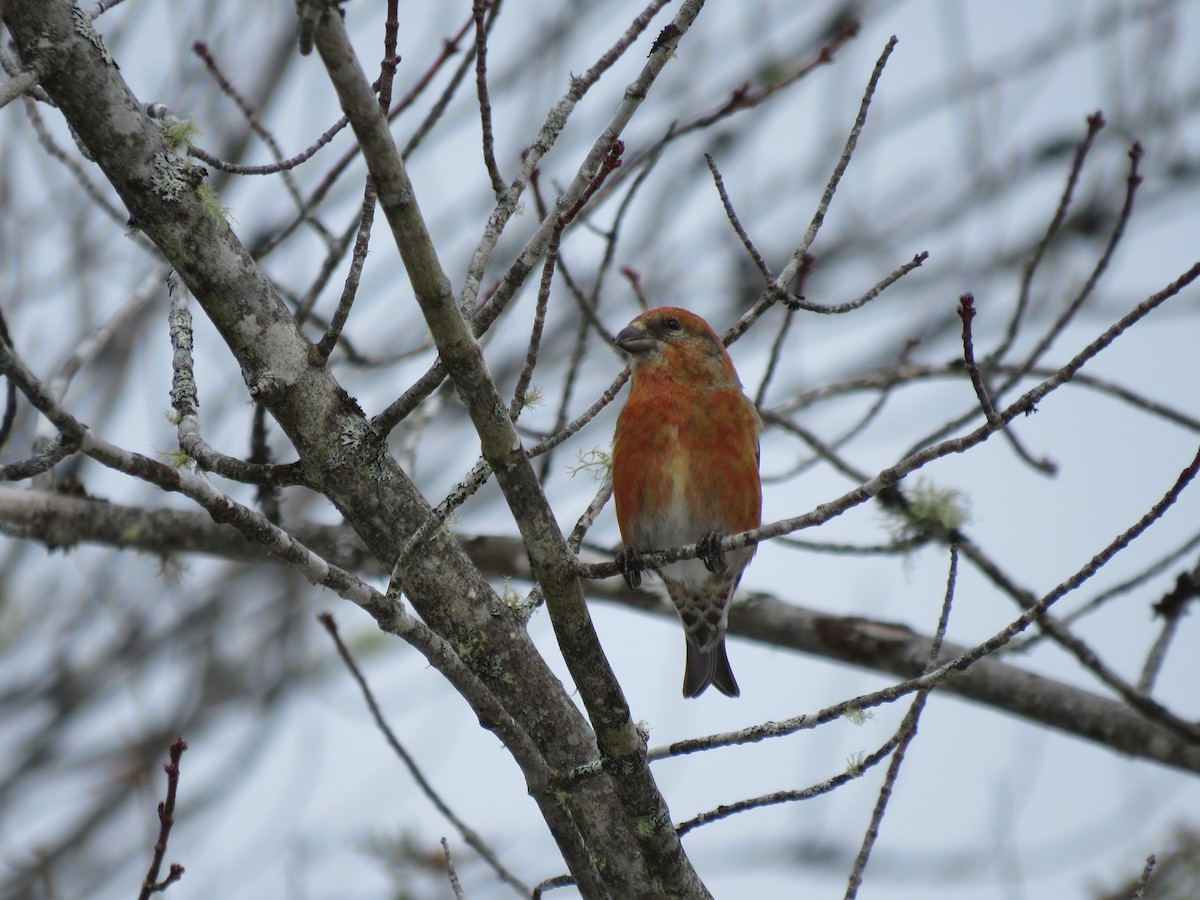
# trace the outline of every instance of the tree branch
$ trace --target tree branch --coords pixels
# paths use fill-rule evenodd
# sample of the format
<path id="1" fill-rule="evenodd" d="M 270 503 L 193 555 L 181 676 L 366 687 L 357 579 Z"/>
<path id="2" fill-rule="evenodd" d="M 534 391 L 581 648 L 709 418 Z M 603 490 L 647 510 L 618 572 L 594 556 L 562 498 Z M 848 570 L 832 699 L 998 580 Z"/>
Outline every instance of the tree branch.
<path id="1" fill-rule="evenodd" d="M 685 896 L 708 896 L 673 832 L 665 802 L 654 783 L 645 760 L 645 745 L 632 721 L 625 698 L 599 644 L 565 542 L 516 431 L 484 363 L 479 346 L 456 301 L 421 214 L 404 162 L 372 95 L 339 16 L 325 16 L 317 30 L 314 42 L 358 140 L 417 300 L 439 350 L 439 356 L 465 404 L 481 443 L 482 454 L 491 466 L 524 540 L 536 578 L 543 589 L 558 643 L 588 711 L 601 754 L 624 763 L 623 775 L 613 779 L 637 854 L 632 857 L 609 841 L 603 852 L 618 855 L 607 860 L 603 876 L 626 893 L 646 891 L 655 882 L 677 885 Z"/>
<path id="2" fill-rule="evenodd" d="M 202 512 L 134 507 L 46 491 L 26 490 L 0 485 L 0 530 L 14 537 L 38 541 L 53 549 L 91 543 L 154 554 L 201 553 L 238 561 L 283 564 L 284 560 L 249 542 L 227 525 L 219 525 Z M 1200 775 L 1200 749 L 1118 701 L 988 657 L 938 687 L 937 691 L 991 707 L 1136 757 Z M 762 643 L 905 678 L 919 676 L 932 639 L 897 624 L 831 614 L 799 605 L 794 600 L 757 592 L 739 592 L 730 612 L 730 633 Z M 331 563 L 373 578 L 387 573 L 349 527 L 284 521 L 285 530 Z M 460 544 L 487 577 L 532 579 L 532 573 L 519 538 L 489 535 L 458 535 Z M 630 591 L 619 576 L 587 582 L 587 595 L 668 618 L 676 616 L 660 591 L 650 588 Z M 968 648 L 944 643 L 943 656 L 961 656 Z"/>

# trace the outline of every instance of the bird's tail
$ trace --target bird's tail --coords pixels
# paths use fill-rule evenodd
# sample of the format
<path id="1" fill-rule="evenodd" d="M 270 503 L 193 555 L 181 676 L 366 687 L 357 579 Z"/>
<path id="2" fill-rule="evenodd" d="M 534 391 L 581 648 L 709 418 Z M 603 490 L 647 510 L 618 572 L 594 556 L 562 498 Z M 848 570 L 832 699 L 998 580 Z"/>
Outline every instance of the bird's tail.
<path id="1" fill-rule="evenodd" d="M 739 697 L 740 690 L 734 677 L 727 655 L 724 636 L 704 650 L 690 636 L 686 643 L 686 658 L 683 691 L 684 698 L 693 698 L 699 696 L 711 685 L 727 697 Z"/>

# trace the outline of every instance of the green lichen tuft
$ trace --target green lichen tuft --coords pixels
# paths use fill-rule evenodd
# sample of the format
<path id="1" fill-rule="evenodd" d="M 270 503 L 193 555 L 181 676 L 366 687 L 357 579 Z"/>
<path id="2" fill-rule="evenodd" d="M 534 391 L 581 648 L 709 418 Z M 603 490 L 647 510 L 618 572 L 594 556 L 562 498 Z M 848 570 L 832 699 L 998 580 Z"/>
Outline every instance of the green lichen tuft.
<path id="1" fill-rule="evenodd" d="M 917 541 L 932 534 L 943 534 L 960 528 L 969 521 L 969 502 L 962 492 L 953 488 L 942 488 L 920 478 L 909 485 L 905 495 L 908 503 L 901 507 L 887 507 L 887 514 L 891 520 L 890 534 L 896 543 L 907 543 Z"/>
<path id="2" fill-rule="evenodd" d="M 229 207 L 221 203 L 218 195 L 214 188 L 205 182 L 201 182 L 196 189 L 197 196 L 206 215 L 214 219 L 226 223 L 229 219 Z"/>
<path id="3" fill-rule="evenodd" d="M 165 454 L 170 465 L 175 468 L 190 468 L 194 467 L 194 460 L 189 454 L 181 449 L 176 449 Z"/>
<path id="4" fill-rule="evenodd" d="M 202 132 L 191 118 L 182 119 L 172 116 L 160 122 L 160 130 L 166 143 L 176 152 L 184 152 Z"/>
<path id="5" fill-rule="evenodd" d="M 522 398 L 522 409 L 537 407 L 544 401 L 544 393 L 541 387 L 535 384 L 531 384 Z"/>
<path id="6" fill-rule="evenodd" d="M 461 516 L 455 512 L 446 517 L 438 528 L 436 534 L 441 537 L 449 537 L 453 536 L 453 530 L 461 521 Z"/>
<path id="7" fill-rule="evenodd" d="M 506 577 L 500 594 L 502 602 L 511 609 L 515 611 L 519 609 L 521 602 L 521 597 L 518 591 L 512 587 L 510 579 Z"/>
<path id="8" fill-rule="evenodd" d="M 573 477 L 581 471 L 590 471 L 593 477 L 597 481 L 603 480 L 611 469 L 612 461 L 611 453 L 598 449 L 593 449 L 579 452 L 576 457 L 579 461 L 579 466 L 568 466 L 568 472 Z"/>
<path id="9" fill-rule="evenodd" d="M 853 707 L 845 711 L 844 716 L 847 720 L 856 725 L 861 725 L 873 717 L 871 713 L 860 708 Z"/>

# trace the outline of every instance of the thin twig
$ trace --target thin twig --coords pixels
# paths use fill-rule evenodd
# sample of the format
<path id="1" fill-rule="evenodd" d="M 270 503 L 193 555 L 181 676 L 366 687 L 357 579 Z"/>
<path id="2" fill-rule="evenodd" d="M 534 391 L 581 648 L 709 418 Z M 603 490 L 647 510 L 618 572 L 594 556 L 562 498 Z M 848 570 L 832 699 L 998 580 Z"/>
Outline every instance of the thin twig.
<path id="1" fill-rule="evenodd" d="M 399 59 L 397 50 L 399 33 L 398 4 L 400 0 L 387 0 L 384 33 L 384 52 L 380 64 L 380 74 L 374 88 L 378 91 L 379 104 L 383 113 L 387 114 L 390 106 Z"/>
<path id="2" fill-rule="evenodd" d="M 848 878 L 845 900 L 852 900 L 856 897 L 885 813 L 907 750 L 917 732 L 919 720 L 929 693 L 929 689 L 917 690 L 909 708 L 898 730 L 896 748 L 893 754 L 861 845 Z M 958 546 L 952 543 L 950 547 L 950 564 L 945 594 L 940 617 L 931 645 L 925 668 L 925 675 L 935 668 L 947 626 L 955 590 L 958 565 Z"/>
<path id="3" fill-rule="evenodd" d="M 711 749 L 715 747 L 755 742 L 813 728 L 844 715 L 849 711 L 869 709 L 925 687 L 931 687 L 971 666 L 975 662 L 994 653 L 1043 616 L 1052 605 L 1084 583 L 1163 515 L 1175 502 L 1200 469 L 1200 449 L 1170 488 L 1137 523 L 1124 531 L 1086 564 L 1028 608 L 1022 615 L 991 637 L 926 674 L 872 693 L 833 705 L 812 716 L 802 715 L 788 720 L 755 726 L 736 732 L 677 742 L 669 746 L 650 750 L 647 759 L 653 760 Z M 1200 740 L 1200 729 L 1172 715 L 1158 704 L 1139 695 L 1137 706 L 1189 741 Z"/>
<path id="4" fill-rule="evenodd" d="M 460 506 L 484 485 L 492 474 L 492 467 L 486 460 L 481 458 L 466 477 L 460 481 L 405 543 L 397 557 L 392 573 L 388 591 L 388 596 L 398 596 L 403 570 L 416 548 L 446 522 L 452 512 Z M 526 455 L 532 459 L 556 447 L 579 431 L 613 400 L 630 376 L 630 369 L 626 367 L 600 397 L 582 414 L 568 425 L 526 450 Z"/>
<path id="5" fill-rule="evenodd" d="M 332 141 L 335 136 L 348 125 L 348 119 L 342 117 L 318 137 L 315 142 L 295 156 L 278 160 L 272 164 L 252 165 L 235 164 L 221 159 L 199 147 L 189 143 L 188 150 L 189 154 L 218 170 L 237 175 L 269 175 L 282 173 L 297 167 L 310 159 L 322 148 Z M 311 196 L 302 206 L 302 213 L 306 213 L 316 205 Z M 297 224 L 306 220 L 303 214 L 296 220 Z"/>
<path id="6" fill-rule="evenodd" d="M 301 462 L 278 465 L 262 465 L 246 462 L 219 452 L 204 441 L 200 433 L 197 395 L 192 356 L 192 321 L 187 301 L 188 293 L 172 272 L 166 280 L 170 299 L 169 332 L 173 350 L 172 369 L 171 404 L 177 415 L 177 436 L 180 449 L 202 468 L 232 480 L 255 485 L 287 486 L 305 483 Z"/>
<path id="7" fill-rule="evenodd" d="M 30 68 L 0 85 L 0 109 L 12 101 L 33 90 L 38 84 L 41 76 L 37 70 Z"/>
<path id="8" fill-rule="evenodd" d="M 561 238 L 564 231 L 576 218 L 610 174 L 620 166 L 625 144 L 618 139 L 613 144 L 589 186 L 572 206 L 558 217 L 546 253 L 537 301 L 534 323 L 526 356 L 510 406 L 510 416 L 515 422 L 526 400 L 525 396 L 537 359 L 553 276 L 556 269 Z"/>
<path id="9" fill-rule="evenodd" d="M 1005 356 L 1015 340 L 1030 300 L 1033 278 L 1050 244 L 1062 225 L 1072 201 L 1074 192 L 1086 158 L 1092 147 L 1096 137 L 1106 124 L 1102 113 L 1098 111 L 1087 116 L 1087 130 L 1084 137 L 1077 146 L 1064 189 L 1055 212 L 1051 219 L 1043 236 L 1037 244 L 1023 269 L 1016 307 L 1008 325 L 1004 338 L 986 359 L 989 365 L 996 363 Z"/>
<path id="10" fill-rule="evenodd" d="M 539 900 L 546 892 L 554 889 L 572 886 L 576 883 L 574 877 L 567 875 L 560 875 L 544 880 L 535 886 L 531 896 L 533 900 Z"/>
<path id="11" fill-rule="evenodd" d="M 517 380 L 509 407 L 509 415 L 515 424 L 529 400 L 528 393 L 534 369 L 537 364 L 554 273 L 558 262 L 559 242 L 562 231 L 558 228 L 546 252 L 526 354 Z"/>
<path id="12" fill-rule="evenodd" d="M 882 390 L 925 379 L 944 378 L 961 379 L 962 370 L 960 364 L 927 365 L 906 361 L 888 369 L 878 370 L 798 393 L 774 409 L 778 413 L 792 412 L 856 392 Z M 1072 380 L 1072 384 L 1085 387 L 1120 400 L 1130 406 L 1174 424 L 1194 433 L 1200 434 L 1200 418 L 1140 394 L 1110 380 L 1086 373 L 1078 373 Z M 1024 374 L 1026 378 L 1046 379 L 1057 372 L 1057 368 L 1039 366 Z M 990 371 L 1004 375 L 1017 371 L 1016 366 L 1000 364 Z"/>
<path id="13" fill-rule="evenodd" d="M 774 338 L 768 358 L 768 363 L 755 395 L 755 405 L 759 407 L 765 405 L 766 392 L 776 372 L 782 357 L 787 335 L 794 318 L 795 310 L 789 306 L 784 311 L 783 318 Z M 814 257 L 810 254 L 805 256 L 805 263 L 797 273 L 795 294 L 802 293 L 804 283 L 811 268 Z"/>
<path id="14" fill-rule="evenodd" d="M 1136 193 L 1143 180 L 1139 170 L 1144 151 L 1140 143 L 1135 141 L 1128 152 L 1130 166 L 1126 181 L 1126 189 L 1123 205 L 1111 230 L 1105 246 L 1091 272 L 1080 289 L 1022 362 L 1017 371 L 1023 373 L 1034 366 L 1090 296 L 1106 269 L 1123 236 L 1125 228 L 1132 213 Z M 1006 384 L 1005 389 L 1017 378 L 1015 373 Z"/>
<path id="15" fill-rule="evenodd" d="M 860 555 L 865 556 L 888 555 L 906 555 L 929 541 L 929 537 L 925 536 L 883 544 L 866 545 L 802 540 L 788 536 L 783 536 L 776 539 L 781 545 L 792 547 L 796 549 L 818 553 L 836 555 Z"/>
<path id="16" fill-rule="evenodd" d="M 920 251 L 914 255 L 912 259 L 898 267 L 856 299 L 844 303 L 825 305 L 813 303 L 802 297 L 790 295 L 783 302 L 791 309 L 826 315 L 841 315 L 858 309 L 875 299 L 885 290 L 900 279 L 922 265 L 929 257 L 928 251 Z M 800 271 L 804 271 L 803 264 Z"/>
<path id="17" fill-rule="evenodd" d="M 330 169 L 307 198 L 304 209 L 283 228 L 251 250 L 255 259 L 261 259 L 283 243 L 305 220 L 306 215 L 323 201 L 360 153 L 359 145 L 355 142 Z M 409 108 L 433 80 L 443 66 L 457 51 L 458 46 L 473 20 L 469 17 L 453 38 L 444 40 L 441 52 L 405 96 L 392 107 L 387 115 L 390 122 L 402 112 Z M 323 146 L 348 124 L 348 119 L 343 116 L 312 147 L 285 163 L 289 167 L 300 164 Z M 468 57 L 451 83 L 436 114 L 432 113 L 427 121 L 430 128 L 457 87 L 470 62 Z M 245 174 L 268 174 L 276 170 L 270 167 L 228 167 L 226 171 Z M 406 148 L 406 153 L 418 144 L 423 133 L 413 136 Z"/>
<path id="18" fill-rule="evenodd" d="M 500 4 L 495 0 L 473 0 L 473 14 L 475 25 L 475 55 L 476 83 L 482 131 L 482 149 L 484 161 L 496 199 L 501 201 L 507 190 L 507 186 L 495 160 L 492 111 L 487 82 L 487 30 L 485 26 L 485 14 L 489 6 L 493 7 L 493 17 Z"/>
<path id="19" fill-rule="evenodd" d="M 656 155 L 644 166 L 627 191 L 618 206 L 611 225 L 606 236 L 605 251 L 589 292 L 590 302 L 581 303 L 584 316 L 593 330 L 600 336 L 604 343 L 618 353 L 613 336 L 597 314 L 597 308 L 605 277 L 615 264 L 618 238 L 625 220 L 633 206 L 634 201 L 655 170 L 655 166 L 661 157 Z M 622 168 L 614 171 L 608 180 L 610 182 L 619 176 L 624 167 L 623 161 Z"/>
<path id="20" fill-rule="evenodd" d="M 170 269 L 165 265 L 156 265 L 138 284 L 130 298 L 100 327 L 96 329 L 77 345 L 48 383 L 48 388 L 55 397 L 61 400 L 65 397 L 68 388 L 78 372 L 91 363 L 108 347 L 120 340 L 127 337 L 134 321 L 159 297 Z"/>
<path id="21" fill-rule="evenodd" d="M 426 69 L 409 90 L 388 112 L 389 121 L 394 121 L 401 113 L 410 108 L 433 80 L 447 61 L 459 51 L 459 45 L 472 27 L 473 15 L 467 17 L 464 23 L 452 37 L 443 39 L 441 52 Z"/>
<path id="22" fill-rule="evenodd" d="M 519 172 L 510 185 L 503 200 L 493 211 L 473 255 L 460 297 L 460 308 L 473 311 L 472 326 L 476 337 L 485 332 L 508 305 L 548 245 L 557 218 L 554 214 L 544 219 L 509 267 L 497 288 L 484 303 L 478 305 L 480 285 L 487 265 L 505 227 L 517 209 L 519 199 L 541 159 L 552 149 L 576 105 L 605 72 L 618 60 L 645 29 L 667 0 L 652 0 L 620 37 L 583 75 L 573 77 L 567 94 L 550 110 L 537 136 L 525 154 Z M 625 126 L 639 108 L 685 32 L 700 10 L 703 0 L 687 0 L 674 21 L 663 33 L 671 36 L 661 44 L 657 43 L 648 60 L 635 80 L 627 86 L 622 99 L 604 131 L 594 142 L 556 206 L 559 210 L 570 207 L 587 188 Z"/>
<path id="23" fill-rule="evenodd" d="M 1124 232 L 1124 228 L 1131 214 L 1135 195 L 1143 179 L 1138 170 L 1143 151 L 1136 141 L 1129 151 L 1130 169 L 1126 179 L 1126 189 L 1124 202 L 1105 247 L 1084 284 L 1067 306 L 1022 362 L 992 393 L 998 399 L 1015 385 L 1025 373 L 1031 369 L 1065 328 L 1091 294 L 1106 268 Z M 971 410 L 951 420 L 913 445 L 914 449 L 951 433 L 967 421 L 975 411 Z"/>
<path id="24" fill-rule="evenodd" d="M 747 330 L 777 300 L 788 297 L 788 286 L 793 283 L 802 267 L 826 215 L 837 187 L 848 166 L 864 126 L 870 106 L 886 63 L 899 39 L 892 35 L 877 61 L 862 97 L 859 110 L 842 152 L 828 181 L 809 226 L 787 265 L 746 313 L 725 332 L 726 344 L 730 343 Z"/>
<path id="25" fill-rule="evenodd" d="M 316 346 L 317 353 L 327 360 L 340 336 L 356 296 L 368 250 L 377 197 L 373 181 L 368 174 L 365 181 L 350 266 L 336 310 L 324 334 Z M 390 105 L 398 61 L 397 48 L 399 27 L 398 16 L 398 0 L 388 0 L 384 34 L 384 49 L 377 81 L 379 107 L 386 113 Z M 303 323 L 310 313 L 321 291 L 348 247 L 350 229 L 330 243 L 324 266 L 298 307 L 295 317 L 298 325 Z"/>
<path id="26" fill-rule="evenodd" d="M 172 884 L 180 880 L 185 871 L 183 866 L 177 863 L 172 863 L 165 878 L 160 881 L 159 874 L 165 855 L 170 834 L 173 825 L 177 791 L 180 773 L 179 765 L 182 754 L 189 748 L 184 738 L 177 738 L 169 747 L 169 762 L 163 766 L 167 776 L 167 787 L 166 798 L 158 804 L 157 811 L 160 824 L 159 834 L 155 844 L 151 865 L 143 882 L 138 900 L 147 900 L 153 894 L 163 892 Z"/>
<path id="27" fill-rule="evenodd" d="M 778 791 L 725 804 L 680 823 L 676 827 L 677 833 L 682 836 L 697 828 L 737 814 L 778 804 L 803 801 L 827 794 L 864 775 L 895 750 L 898 737 L 894 736 L 873 752 L 855 761 L 844 771 L 823 781 L 803 789 Z"/>
<path id="28" fill-rule="evenodd" d="M 647 297 L 643 289 L 640 272 L 629 266 L 623 266 L 620 271 L 629 283 L 630 287 L 642 310 L 648 310 L 650 305 Z"/>
<path id="29" fill-rule="evenodd" d="M 1115 584 L 1097 594 L 1093 598 L 1070 613 L 1061 617 L 1062 624 L 1071 624 L 1094 612 L 1110 601 L 1123 595 L 1140 586 L 1159 574 L 1200 545 L 1200 533 L 1199 531 L 1178 547 L 1160 557 L 1133 576 Z"/>
<path id="30" fill-rule="evenodd" d="M 456 900 L 465 900 L 465 894 L 460 883 L 452 857 L 448 840 L 443 836 L 441 840 L 446 865 L 447 875 Z M 522 893 L 529 893 L 528 888 L 521 888 Z"/>
<path id="31" fill-rule="evenodd" d="M 974 391 L 987 420 L 992 425 L 999 426 L 1001 423 L 986 389 L 975 361 L 972 331 L 972 322 L 976 313 L 974 306 L 974 295 L 968 292 L 960 296 L 957 311 L 962 323 L 962 338 L 964 362 Z"/>
<path id="32" fill-rule="evenodd" d="M 820 524 L 870 499 L 908 475 L 935 460 L 953 453 L 960 453 L 988 439 L 999 427 L 986 423 L 967 435 L 943 441 L 910 454 L 837 500 L 819 506 L 810 513 L 786 519 L 722 539 L 721 551 L 731 552 L 770 538 Z M 1172 282 L 1140 303 L 1096 338 L 1066 364 L 1008 406 L 1000 415 L 1001 425 L 1030 412 L 1049 394 L 1070 381 L 1083 366 L 1108 347 L 1125 331 L 1200 277 L 1199 261 Z M 673 561 L 695 558 L 699 551 L 695 544 L 638 556 L 636 564 L 645 568 L 656 568 Z M 604 578 L 620 573 L 615 563 L 578 566 L 578 575 L 585 578 Z"/>
<path id="33" fill-rule="evenodd" d="M 351 260 L 351 265 L 346 277 L 336 310 L 325 333 L 316 345 L 317 353 L 327 360 L 337 344 L 356 297 L 369 246 L 377 198 L 373 183 L 369 175 L 366 180 Z"/>
<path id="34" fill-rule="evenodd" d="M 191 49 L 201 60 L 221 91 L 234 103 L 251 129 L 262 141 L 278 165 L 284 161 L 283 152 L 271 131 L 266 128 L 253 105 L 241 94 L 224 73 L 207 44 L 202 41 L 195 41 Z M 278 168 L 286 190 L 298 209 L 302 211 L 311 227 L 328 243 L 333 239 L 326 228 L 308 211 L 299 187 L 288 166 Z"/>
<path id="35" fill-rule="evenodd" d="M 828 182 L 807 231 L 793 254 L 792 261 L 776 280 L 779 287 L 784 288 L 793 280 L 795 273 L 803 263 L 803 256 L 809 252 L 826 215 L 834 194 L 848 166 L 866 122 L 868 112 L 885 66 L 899 39 L 894 34 L 887 43 L 876 63 L 863 95 L 858 113 L 842 153 Z"/>
<path id="36" fill-rule="evenodd" d="M 711 154 L 705 152 L 704 157 L 711 173 L 727 217 L 750 257 L 763 276 L 765 282 L 769 284 L 774 281 L 775 276 L 749 236 L 736 213 L 725 187 L 723 179 Z"/>
<path id="37" fill-rule="evenodd" d="M 381 708 L 366 679 L 341 638 L 334 617 L 328 612 L 318 614 L 317 618 L 332 640 L 338 653 L 360 690 L 376 725 L 387 743 L 409 772 L 419 789 L 468 844 L 490 865 L 500 879 L 511 886 L 524 896 L 530 893 L 530 888 L 506 868 L 491 848 L 481 836 L 457 816 L 427 779 L 414 759 L 403 746 L 385 718 Z"/>
<path id="38" fill-rule="evenodd" d="M 391 573 L 387 596 L 396 598 L 400 595 L 404 572 L 414 551 L 439 529 L 444 526 L 451 513 L 477 492 L 491 476 L 493 471 L 486 459 L 480 458 L 472 469 L 429 514 L 425 520 L 406 541 L 398 554 Z"/>
<path id="39" fill-rule="evenodd" d="M 816 451 L 815 455 L 794 465 L 790 472 L 775 476 L 763 476 L 764 483 L 782 481 L 804 471 L 821 460 L 827 460 L 837 469 L 840 465 L 840 459 L 835 452 L 858 436 L 880 415 L 892 394 L 896 383 L 885 383 L 881 388 L 875 401 L 856 422 L 828 444 L 817 442 L 815 434 L 796 423 L 773 412 L 759 411 L 764 421 L 781 426 L 784 430 L 796 433 Z M 918 343 L 910 338 L 902 346 L 896 367 L 906 366 L 910 354 Z"/>
<path id="40" fill-rule="evenodd" d="M 405 144 L 401 151 L 402 158 L 407 159 L 426 138 L 443 116 L 451 101 L 458 92 L 472 66 L 474 59 L 474 45 L 465 53 L 458 66 L 452 74 L 446 86 L 426 115 Z M 490 32 L 495 17 L 493 12 L 487 19 L 486 30 Z M 473 21 L 473 15 L 468 21 L 468 28 Z"/>
<path id="41" fill-rule="evenodd" d="M 60 435 L 53 439 L 38 451 L 26 459 L 0 466 L 0 482 L 17 481 L 35 477 L 50 470 L 61 461 L 79 452 L 80 444 Z M 9 393 L 15 395 L 16 389 L 10 384 Z"/>
<path id="42" fill-rule="evenodd" d="M 1146 888 L 1149 886 L 1150 879 L 1157 864 L 1157 859 L 1154 854 L 1150 854 L 1146 859 L 1142 872 L 1131 900 L 1141 900 L 1145 895 Z"/>
<path id="43" fill-rule="evenodd" d="M 1149 695 L 1166 656 L 1167 649 L 1175 635 L 1178 627 L 1189 604 L 1200 600 L 1200 564 L 1192 570 L 1182 573 L 1177 577 L 1175 586 L 1154 607 L 1155 613 L 1163 619 L 1162 630 L 1148 654 L 1137 686 L 1140 691 Z"/>
<path id="44" fill-rule="evenodd" d="M 631 156 L 625 174 L 626 178 L 646 164 L 648 160 L 662 153 L 665 146 L 693 133 L 707 129 L 726 118 L 755 108 L 764 103 L 772 96 L 834 61 L 839 50 L 858 35 L 861 26 L 857 19 L 848 19 L 812 57 L 769 83 L 756 88 L 750 79 L 742 83 L 716 108 L 683 122 L 672 122 L 663 135 L 650 146 Z M 609 189 L 613 189 L 616 184 L 610 184 Z"/>
<path id="45" fill-rule="evenodd" d="M 0 44 L 0 68 L 12 79 L 17 80 L 30 73 L 39 73 L 40 80 L 40 67 L 36 65 L 25 66 L 19 61 L 8 53 L 5 47 Z M 36 101 L 52 106 L 56 105 L 37 82 L 31 87 L 26 87 L 16 95 L 26 93 Z M 4 88 L 0 86 L 0 94 Z"/>
<path id="46" fill-rule="evenodd" d="M 592 182 L 572 207 L 559 215 L 551 250 L 547 252 L 537 303 L 537 309 L 525 361 L 510 403 L 510 417 L 515 422 L 525 401 L 525 396 L 538 356 L 546 306 L 557 259 L 558 240 L 564 230 L 579 214 L 610 174 L 620 167 L 624 144 L 618 139 L 613 145 Z M 450 514 L 478 490 L 492 474 L 492 466 L 481 457 L 469 475 L 455 487 L 405 543 L 393 567 L 389 594 L 399 589 L 400 579 L 413 551 L 444 523 Z M 580 428 L 602 408 L 594 406 L 584 420 L 574 423 L 525 452 L 530 459 L 556 446 Z"/>
<path id="47" fill-rule="evenodd" d="M 17 413 L 17 390 L 15 385 L 11 380 L 7 380 L 5 406 L 3 417 L 0 421 L 0 450 L 6 445 L 12 433 Z M 6 318 L 0 308 L 0 343 L 6 346 L 12 346 Z"/>
<path id="48" fill-rule="evenodd" d="M 606 406 L 613 400 L 630 376 L 630 369 L 626 367 L 592 405 L 568 425 L 528 449 L 527 453 L 532 459 L 557 446 L 575 434 L 593 419 Z"/>
<path id="49" fill-rule="evenodd" d="M 49 155 L 63 164 L 91 202 L 122 228 L 127 227 L 128 215 L 113 204 L 109 199 L 104 190 L 93 181 L 76 158 L 67 154 L 54 139 L 47 128 L 35 102 L 28 95 L 24 99 L 24 108 L 41 146 Z M 138 240 L 149 246 L 149 241 L 138 231 Z"/>
<path id="50" fill-rule="evenodd" d="M 369 174 L 364 180 L 363 197 L 356 220 L 346 227 L 328 246 L 320 267 L 301 297 L 294 301 L 294 319 L 298 325 L 321 318 L 314 313 L 317 302 L 353 243 L 354 251 L 339 302 L 339 306 L 347 299 L 347 287 L 351 288 L 348 301 L 352 304 L 361 275 L 361 262 L 365 261 L 366 249 L 362 244 L 364 216 L 373 221 L 376 195 Z M 324 322 L 326 329 L 330 327 L 330 322 Z"/>

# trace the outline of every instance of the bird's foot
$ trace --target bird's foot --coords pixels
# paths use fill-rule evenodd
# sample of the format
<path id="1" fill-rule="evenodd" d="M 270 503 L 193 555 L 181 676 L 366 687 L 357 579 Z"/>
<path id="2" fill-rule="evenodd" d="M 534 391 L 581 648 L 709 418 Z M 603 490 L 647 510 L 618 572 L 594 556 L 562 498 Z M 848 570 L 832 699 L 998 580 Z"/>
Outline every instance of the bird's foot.
<path id="1" fill-rule="evenodd" d="M 642 566 L 635 561 L 638 552 L 631 548 L 625 548 L 616 555 L 615 561 L 628 587 L 632 590 L 638 589 L 642 582 Z"/>
<path id="2" fill-rule="evenodd" d="M 720 546 L 723 536 L 720 531 L 714 530 L 709 532 L 697 542 L 698 551 L 698 557 L 709 571 L 715 574 L 724 574 L 727 569 L 727 564 Z"/>

